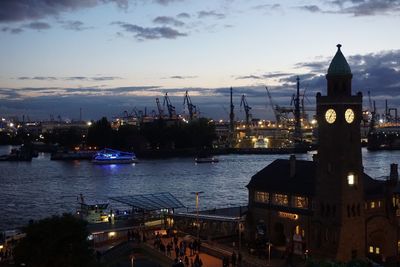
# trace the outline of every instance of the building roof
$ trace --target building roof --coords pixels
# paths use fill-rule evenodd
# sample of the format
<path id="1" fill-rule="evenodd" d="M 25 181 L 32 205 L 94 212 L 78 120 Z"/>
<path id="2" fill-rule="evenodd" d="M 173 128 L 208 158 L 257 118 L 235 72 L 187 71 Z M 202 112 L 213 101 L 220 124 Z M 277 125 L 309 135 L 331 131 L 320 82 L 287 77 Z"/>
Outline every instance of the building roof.
<path id="1" fill-rule="evenodd" d="M 176 198 L 172 194 L 168 192 L 163 192 L 161 193 L 148 194 L 136 195 L 122 196 L 114 197 L 110 197 L 110 199 L 130 206 L 133 208 L 137 208 L 142 209 L 146 211 L 152 211 L 164 209 L 181 208 L 185 206 Z"/>
<path id="2" fill-rule="evenodd" d="M 385 195 L 387 182 L 386 180 L 377 180 L 372 178 L 368 175 L 364 173 L 363 175 L 364 189 L 364 194 L 366 199 L 369 199 L 378 198 L 381 196 Z"/>
<path id="3" fill-rule="evenodd" d="M 286 193 L 294 195 L 298 194 L 301 195 L 312 196 L 315 194 L 316 182 L 316 175 L 317 163 L 313 161 L 299 160 L 295 160 L 295 175 L 291 177 L 290 174 L 290 159 L 277 159 L 253 176 L 247 187 L 250 188 L 257 188 L 257 190 L 262 190 L 266 192 Z M 365 198 L 368 199 L 384 196 L 386 189 L 386 181 L 376 180 L 364 173 L 363 176 Z M 399 193 L 400 191 L 400 183 L 399 185 Z"/>
<path id="4" fill-rule="evenodd" d="M 253 176 L 247 186 L 248 188 L 252 187 L 269 192 L 287 192 L 293 194 L 310 195 L 314 195 L 315 189 L 316 167 L 316 163 L 312 161 L 300 160 L 295 160 L 295 173 L 293 177 L 290 176 L 290 160 L 282 159 L 277 159 Z"/>
<path id="5" fill-rule="evenodd" d="M 347 61 L 342 53 L 340 49 L 341 47 L 341 45 L 339 44 L 337 45 L 338 49 L 333 59 L 332 60 L 328 69 L 328 75 L 342 75 L 351 74 L 351 70 L 349 65 Z"/>

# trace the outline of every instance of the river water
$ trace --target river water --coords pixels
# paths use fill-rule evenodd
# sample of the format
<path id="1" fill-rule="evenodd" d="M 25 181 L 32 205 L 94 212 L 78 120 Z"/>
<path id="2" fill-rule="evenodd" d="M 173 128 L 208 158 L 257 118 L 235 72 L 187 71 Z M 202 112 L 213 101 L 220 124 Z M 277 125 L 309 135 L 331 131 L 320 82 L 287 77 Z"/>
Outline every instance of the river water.
<path id="1" fill-rule="evenodd" d="M 107 200 L 107 197 L 150 193 L 169 192 L 176 196 L 186 207 L 195 208 L 195 197 L 192 192 L 197 191 L 204 191 L 200 196 L 199 205 L 200 209 L 233 206 L 247 203 L 248 194 L 246 186 L 253 175 L 277 158 L 288 158 L 290 155 L 219 155 L 220 162 L 215 164 L 195 164 L 193 158 L 175 158 L 156 160 L 140 160 L 140 163 L 133 165 L 94 165 L 89 161 L 50 161 L 50 154 L 40 153 L 38 158 L 34 158 L 31 162 L 0 162 L 0 230 L 10 229 L 24 225 L 31 219 L 39 219 L 47 216 L 64 212 L 73 212 L 76 207 L 76 198 L 81 192 L 87 199 L 98 200 Z M 365 172 L 374 178 L 382 179 L 389 174 L 389 163 L 400 163 L 400 151 L 388 151 L 370 152 L 363 148 L 363 161 Z M 300 159 L 312 160 L 312 153 L 295 155 Z M 8 153 L 12 147 L 4 146 L 0 148 L 0 155 Z"/>

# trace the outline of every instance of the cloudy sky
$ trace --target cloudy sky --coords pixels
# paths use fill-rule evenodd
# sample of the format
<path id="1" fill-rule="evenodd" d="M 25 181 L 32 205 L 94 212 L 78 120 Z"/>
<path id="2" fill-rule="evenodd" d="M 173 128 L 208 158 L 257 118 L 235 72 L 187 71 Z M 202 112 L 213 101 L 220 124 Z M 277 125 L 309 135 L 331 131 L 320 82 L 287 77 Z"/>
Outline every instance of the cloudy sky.
<path id="1" fill-rule="evenodd" d="M 79 119 L 79 109 L 82 108 L 84 119 L 95 119 L 105 116 L 111 117 L 133 109 L 152 111 L 156 109 L 156 98 L 162 99 L 166 91 L 177 111 L 184 112 L 183 95 L 187 89 L 193 102 L 204 116 L 217 119 L 228 118 L 229 100 L 229 87 L 234 87 L 236 116 L 240 120 L 244 115 L 240 108 L 240 96 L 245 93 L 254 117 L 272 119 L 271 110 L 265 88 L 269 87 L 275 103 L 288 106 L 295 89 L 296 75 L 300 76 L 306 104 L 312 107 L 315 102 L 315 92 L 327 90 L 324 76 L 339 42 L 353 72 L 353 91 L 363 91 L 364 105 L 368 108 L 368 90 L 380 109 L 387 98 L 390 106 L 398 107 L 400 103 L 400 37 L 398 27 L 400 23 L 400 1 L 396 0 L 283 0 L 277 1 L 255 0 L 29 0 L 0 0 L 0 116 L 29 116 L 33 119 L 48 119 L 50 115 L 73 119 Z"/>

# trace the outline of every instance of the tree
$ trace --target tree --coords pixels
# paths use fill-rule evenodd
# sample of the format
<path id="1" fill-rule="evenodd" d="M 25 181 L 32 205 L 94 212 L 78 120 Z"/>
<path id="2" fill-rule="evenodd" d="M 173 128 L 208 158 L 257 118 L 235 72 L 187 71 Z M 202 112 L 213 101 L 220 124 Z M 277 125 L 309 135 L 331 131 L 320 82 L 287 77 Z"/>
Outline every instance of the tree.
<path id="1" fill-rule="evenodd" d="M 27 236 L 17 244 L 14 251 L 15 261 L 19 265 L 23 262 L 26 266 L 35 267 L 73 267 L 96 266 L 96 262 L 93 251 L 87 238 L 88 234 L 86 227 L 86 222 L 77 218 L 70 214 L 64 214 L 61 216 L 55 216 L 38 221 L 30 223 L 24 230 Z"/>
<path id="2" fill-rule="evenodd" d="M 103 147 L 103 148 L 108 146 L 108 147 L 112 146 L 113 142 L 114 132 L 110 124 L 107 119 L 108 118 L 103 117 L 103 118 L 96 122 L 91 125 L 88 130 L 88 135 L 87 140 L 88 144 Z"/>

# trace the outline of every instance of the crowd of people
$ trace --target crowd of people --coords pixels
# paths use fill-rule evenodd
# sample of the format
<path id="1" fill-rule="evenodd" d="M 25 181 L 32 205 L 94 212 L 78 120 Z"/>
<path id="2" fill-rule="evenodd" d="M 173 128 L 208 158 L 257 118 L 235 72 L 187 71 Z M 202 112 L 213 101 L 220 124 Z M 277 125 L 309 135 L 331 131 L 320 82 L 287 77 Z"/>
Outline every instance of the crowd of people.
<path id="1" fill-rule="evenodd" d="M 163 236 L 157 232 L 155 235 L 154 242 L 153 244 L 155 249 L 157 249 L 164 254 L 174 259 L 173 267 L 202 267 L 203 263 L 199 255 L 201 244 L 200 240 L 192 240 L 194 239 L 186 240 L 179 240 L 175 234 L 171 238 L 169 235 Z"/>

